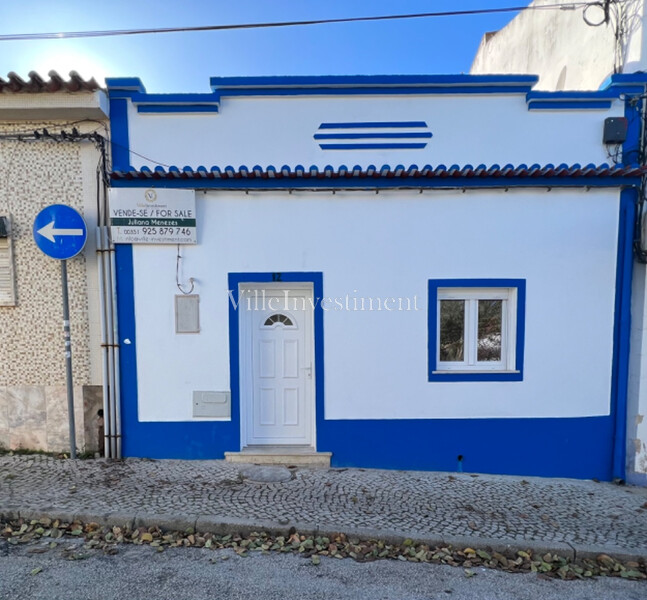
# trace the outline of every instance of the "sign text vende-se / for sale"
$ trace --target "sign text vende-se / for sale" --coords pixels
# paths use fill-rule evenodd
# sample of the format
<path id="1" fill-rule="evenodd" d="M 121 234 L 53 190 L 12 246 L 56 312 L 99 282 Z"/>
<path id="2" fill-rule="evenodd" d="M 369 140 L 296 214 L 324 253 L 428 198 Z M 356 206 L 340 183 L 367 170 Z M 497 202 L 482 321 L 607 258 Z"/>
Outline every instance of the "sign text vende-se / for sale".
<path id="1" fill-rule="evenodd" d="M 183 190 L 127 188 L 111 188 L 110 193 L 110 224 L 113 243 L 146 244 L 197 244 L 196 226 L 195 195 L 193 190 Z"/>

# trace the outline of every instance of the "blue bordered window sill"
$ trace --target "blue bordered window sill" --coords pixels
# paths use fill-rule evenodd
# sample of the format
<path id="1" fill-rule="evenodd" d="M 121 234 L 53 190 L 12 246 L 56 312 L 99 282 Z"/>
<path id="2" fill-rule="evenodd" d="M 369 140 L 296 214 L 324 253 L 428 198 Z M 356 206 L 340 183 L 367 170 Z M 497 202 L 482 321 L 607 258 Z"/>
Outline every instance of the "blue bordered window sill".
<path id="1" fill-rule="evenodd" d="M 442 371 L 432 371 L 429 376 L 429 382 L 518 382 L 523 380 L 523 373 L 519 370 L 450 370 Z"/>
<path id="2" fill-rule="evenodd" d="M 519 374 L 522 372 L 518 370 L 461 370 L 457 369 L 455 370 L 440 370 L 432 371 L 432 375 L 459 374 L 464 375 L 477 374 L 481 375 L 484 374 Z"/>

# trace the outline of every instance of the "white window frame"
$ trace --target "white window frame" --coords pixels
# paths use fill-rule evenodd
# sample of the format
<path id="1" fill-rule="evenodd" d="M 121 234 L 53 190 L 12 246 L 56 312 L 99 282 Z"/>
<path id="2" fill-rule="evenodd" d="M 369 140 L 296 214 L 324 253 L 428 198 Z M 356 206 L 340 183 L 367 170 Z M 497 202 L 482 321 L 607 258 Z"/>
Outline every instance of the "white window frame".
<path id="1" fill-rule="evenodd" d="M 517 287 L 503 288 L 482 288 L 470 287 L 468 288 L 438 288 L 437 302 L 436 345 L 436 355 L 437 359 L 436 370 L 432 373 L 452 373 L 456 372 L 483 373 L 491 372 L 506 373 L 518 373 L 515 367 L 516 363 L 517 300 Z M 464 361 L 440 361 L 441 320 L 441 304 L 442 300 L 461 300 L 465 302 L 464 335 Z M 478 361 L 478 300 L 502 300 L 501 361 Z"/>

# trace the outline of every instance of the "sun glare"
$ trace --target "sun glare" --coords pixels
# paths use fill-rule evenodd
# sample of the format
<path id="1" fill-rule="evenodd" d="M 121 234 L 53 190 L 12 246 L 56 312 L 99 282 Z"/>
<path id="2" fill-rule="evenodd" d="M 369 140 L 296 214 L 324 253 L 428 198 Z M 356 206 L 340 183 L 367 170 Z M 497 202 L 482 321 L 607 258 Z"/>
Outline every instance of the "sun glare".
<path id="1" fill-rule="evenodd" d="M 73 51 L 57 52 L 50 54 L 42 54 L 37 61 L 34 70 L 45 79 L 50 70 L 55 70 L 66 80 L 69 76 L 70 71 L 75 71 L 85 79 L 89 79 L 93 76 L 101 86 L 105 85 L 105 77 L 109 76 L 109 71 L 106 65 L 101 60 L 89 53 L 80 51 Z"/>

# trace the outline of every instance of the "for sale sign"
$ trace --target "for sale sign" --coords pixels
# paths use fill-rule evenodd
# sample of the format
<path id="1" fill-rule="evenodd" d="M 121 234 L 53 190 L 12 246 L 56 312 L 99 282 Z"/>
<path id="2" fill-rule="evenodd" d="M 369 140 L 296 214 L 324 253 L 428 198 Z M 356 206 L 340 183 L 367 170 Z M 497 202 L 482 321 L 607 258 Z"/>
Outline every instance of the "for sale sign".
<path id="1" fill-rule="evenodd" d="M 147 188 L 112 188 L 109 195 L 111 236 L 114 243 L 140 244 L 197 244 L 196 225 L 195 196 L 194 190 L 180 190 Z"/>

